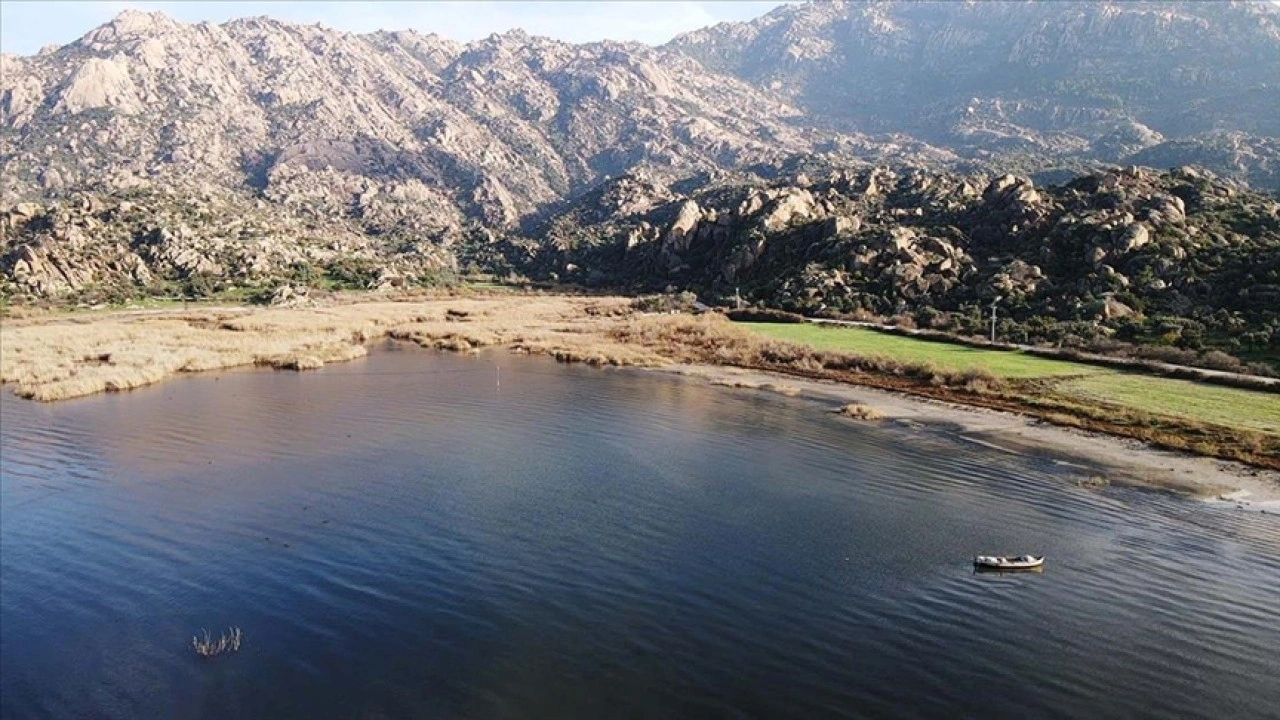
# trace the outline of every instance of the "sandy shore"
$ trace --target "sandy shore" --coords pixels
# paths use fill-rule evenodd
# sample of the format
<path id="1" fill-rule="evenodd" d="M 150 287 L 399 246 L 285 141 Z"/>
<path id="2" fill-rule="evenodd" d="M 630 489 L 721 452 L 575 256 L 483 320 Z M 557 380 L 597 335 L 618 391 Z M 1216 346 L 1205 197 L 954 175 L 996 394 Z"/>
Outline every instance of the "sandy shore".
<path id="1" fill-rule="evenodd" d="M 456 352 L 500 347 L 515 352 L 546 354 L 565 361 L 659 369 L 704 379 L 718 385 L 769 390 L 831 402 L 832 408 L 855 402 L 874 408 L 888 422 L 925 424 L 995 451 L 1048 458 L 1079 474 L 1082 481 L 1174 489 L 1243 508 L 1280 514 L 1280 472 L 1188 454 L 1160 450 L 1131 439 L 1051 425 L 1028 415 L 985 409 L 867 387 L 721 365 L 697 364 L 698 356 L 734 364 L 742 331 L 678 316 L 642 316 L 632 311 L 627 297 L 508 296 L 451 296 L 373 301 L 367 299 L 285 310 L 243 307 L 55 314 L 4 320 L 0 327 L 0 379 L 22 397 L 53 401 L 143 386 L 181 374 L 254 364 L 301 371 L 365 356 L 369 343 L 391 338 Z"/>
<path id="2" fill-rule="evenodd" d="M 781 374 L 707 365 L 663 367 L 667 371 L 704 379 L 715 385 L 769 391 L 829 402 L 833 409 L 848 403 L 859 403 L 878 410 L 885 422 L 918 423 L 943 429 L 957 439 L 1011 454 L 1049 458 L 1078 474 L 1081 480 L 1115 485 L 1169 489 L 1247 510 L 1280 514 L 1280 473 L 1232 462 L 1161 450 L 1130 439 L 1051 425 L 1026 416 L 924 399 L 872 388 L 798 378 Z"/>

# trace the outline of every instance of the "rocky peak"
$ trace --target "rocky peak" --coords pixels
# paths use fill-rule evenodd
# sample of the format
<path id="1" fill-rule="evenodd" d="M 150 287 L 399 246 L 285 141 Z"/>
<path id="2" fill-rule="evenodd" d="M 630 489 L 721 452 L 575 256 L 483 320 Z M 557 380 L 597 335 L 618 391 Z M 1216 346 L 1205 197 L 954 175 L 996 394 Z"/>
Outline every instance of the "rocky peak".
<path id="1" fill-rule="evenodd" d="M 129 8 L 118 14 L 114 19 L 82 36 L 74 45 L 96 52 L 109 52 L 129 43 L 134 43 L 158 36 L 184 32 L 187 26 L 177 21 L 160 11 L 145 11 Z"/>
<path id="2" fill-rule="evenodd" d="M 143 108 L 138 89 L 132 80 L 126 63 L 115 59 L 90 58 L 71 75 L 59 91 L 53 108 L 54 112 L 73 114 L 96 108 L 110 108 L 120 113 L 131 114 L 140 112 Z"/>
<path id="3" fill-rule="evenodd" d="M 412 30 L 402 30 L 393 32 L 379 31 L 366 36 L 370 43 L 386 51 L 403 52 L 421 64 L 431 73 L 438 74 L 454 62 L 463 51 L 464 45 L 432 33 L 424 35 Z"/>

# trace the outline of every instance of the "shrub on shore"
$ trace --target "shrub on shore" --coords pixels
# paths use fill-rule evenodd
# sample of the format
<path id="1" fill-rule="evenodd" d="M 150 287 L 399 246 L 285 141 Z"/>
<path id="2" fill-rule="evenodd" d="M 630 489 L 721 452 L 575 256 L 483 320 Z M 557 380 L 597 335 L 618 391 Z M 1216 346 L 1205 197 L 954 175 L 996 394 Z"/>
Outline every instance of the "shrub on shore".
<path id="1" fill-rule="evenodd" d="M 838 408 L 835 412 L 840 415 L 854 419 L 869 421 L 875 421 L 884 419 L 885 415 L 878 410 L 869 406 L 858 403 L 851 403 Z"/>
<path id="2" fill-rule="evenodd" d="M 796 313 L 772 309 L 744 308 L 740 309 L 729 310 L 724 314 L 731 320 L 741 322 L 766 322 L 798 324 L 808 322 L 807 318 Z"/>

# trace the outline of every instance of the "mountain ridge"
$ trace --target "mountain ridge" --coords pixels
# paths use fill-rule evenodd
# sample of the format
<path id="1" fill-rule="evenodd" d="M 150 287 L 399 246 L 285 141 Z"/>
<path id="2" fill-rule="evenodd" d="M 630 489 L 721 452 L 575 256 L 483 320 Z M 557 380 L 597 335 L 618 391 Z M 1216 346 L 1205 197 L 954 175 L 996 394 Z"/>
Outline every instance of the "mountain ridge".
<path id="1" fill-rule="evenodd" d="M 783 97 L 837 125 L 870 133 L 888 126 L 964 156 L 1005 162 L 1018 154 L 1039 156 L 1042 162 L 1096 162 L 1130 164 L 1134 154 L 1168 141 L 1185 144 L 1195 135 L 1212 144 L 1221 133 L 1242 132 L 1261 138 L 1280 136 L 1280 82 L 1280 14 L 1275 6 L 1253 3 L 1123 2 L 940 3 L 838 2 L 782 6 L 750 22 L 722 24 L 680 35 L 668 45 L 696 57 L 708 67 L 775 90 Z M 1255 179 L 1268 186 L 1274 181 L 1274 160 L 1269 158 Z M 1179 165 L 1196 160 L 1194 152 L 1181 152 Z M 1213 170 L 1235 174 L 1240 169 L 1217 165 Z"/>
<path id="2" fill-rule="evenodd" d="M 1169 166 L 1199 162 L 1221 174 L 1251 180 L 1266 188 L 1280 182 L 1274 113 L 1244 113 L 1235 127 L 1209 127 L 1197 138 L 1160 131 L 1131 109 L 1038 103 L 994 90 L 986 96 L 903 104 L 897 118 L 883 119 L 861 104 L 841 116 L 811 101 L 819 90 L 829 107 L 871 82 L 866 97 L 901 97 L 903 82 L 881 88 L 872 77 L 828 77 L 857 57 L 885 55 L 910 23 L 928 21 L 940 27 L 912 50 L 926 70 L 945 64 L 949 52 L 977 46 L 968 24 L 990 17 L 1041 17 L 1041 28 L 1107 18 L 1199 20 L 1202 28 L 1213 14 L 1197 4 L 1122 4 L 1033 3 L 1015 8 L 970 3 L 921 9 L 913 4 L 832 2 L 781 6 L 753 21 L 721 24 L 681 35 L 661 47 L 607 41 L 574 45 L 514 30 L 465 44 L 413 31 L 351 33 L 257 17 L 187 25 L 160 13 L 129 10 L 58 50 L 0 58 L 0 158 L 5 174 L 0 200 L 32 199 L 84 183 L 84 157 L 68 158 L 61 150 L 98 144 L 111 156 L 94 173 L 163 174 L 192 164 L 219 184 L 265 185 L 277 164 L 344 168 L 363 174 L 413 177 L 447 191 L 454 208 L 488 222 L 507 225 L 592 187 L 606 177 L 644 166 L 680 173 L 732 168 L 809 153 L 855 162 L 1031 172 L 1153 160 Z M 1277 9 L 1233 2 L 1224 18 L 1259 18 L 1254 29 L 1280 52 Z M 737 42 L 738 57 L 754 57 L 750 68 L 716 59 L 714 48 Z M 1249 64 L 1254 77 L 1280 76 L 1280 60 Z M 1262 84 L 1263 109 L 1280 100 L 1280 84 Z M 1016 32 L 995 38 L 1013 48 L 1035 44 Z M 79 138 L 71 120 L 87 114 L 93 132 Z M 1209 72 L 1194 66 L 1177 70 L 1188 76 Z"/>
<path id="3" fill-rule="evenodd" d="M 639 164 L 686 170 L 765 160 L 815 150 L 817 134 L 789 121 L 801 113 L 740 81 L 708 74 L 686 56 L 634 43 L 607 42 L 574 45 L 513 31 L 464 45 L 411 32 L 352 34 L 259 18 L 187 25 L 158 14 L 128 12 L 57 51 L 25 58 L 6 56 L 0 119 L 0 152 L 7 180 L 0 194 L 11 202 L 47 189 L 81 186 L 86 169 L 169 175 L 196 168 L 217 183 L 231 184 L 244 175 L 262 185 L 278 160 L 414 177 L 454 192 L 453 202 L 489 222 L 508 224 L 533 210 Z M 393 146 L 372 159 L 336 143 Z M 84 147 L 101 147 L 107 156 L 96 168 Z M 408 159 L 392 168 L 383 167 L 389 158 Z M 874 147 L 859 138 L 848 138 L 873 153 Z"/>

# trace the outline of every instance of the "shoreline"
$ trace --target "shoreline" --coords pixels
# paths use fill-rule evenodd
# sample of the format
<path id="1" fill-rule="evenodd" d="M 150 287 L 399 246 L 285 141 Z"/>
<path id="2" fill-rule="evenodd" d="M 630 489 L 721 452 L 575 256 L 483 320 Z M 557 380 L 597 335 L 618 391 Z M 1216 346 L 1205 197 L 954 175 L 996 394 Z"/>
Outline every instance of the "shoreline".
<path id="1" fill-rule="evenodd" d="M 1078 468 L 1083 482 L 1168 489 L 1248 509 L 1280 514 L 1280 472 L 1238 462 L 1160 448 L 1131 437 L 1049 423 L 1030 414 L 982 402 L 987 396 L 932 397 L 896 387 L 874 387 L 852 379 L 812 377 L 809 373 L 746 368 L 729 353 L 713 355 L 722 365 L 705 362 L 709 348 L 726 337 L 694 338 L 686 347 L 661 345 L 682 330 L 680 316 L 644 315 L 632 310 L 629 298 L 554 296 L 461 296 L 398 299 L 366 297 L 327 305 L 285 309 L 242 307 L 130 311 L 8 319 L 0 327 L 0 379 L 20 397 L 52 401 L 135 388 L 183 375 L 255 365 L 301 371 L 365 356 L 375 342 L 390 339 L 437 349 L 468 352 L 499 347 L 509 352 L 547 355 L 560 361 L 659 370 L 731 387 L 768 390 L 838 405 L 857 403 L 868 405 L 889 422 L 925 424 L 958 440 L 1017 455 L 1046 458 L 1065 467 Z M 659 331 L 651 338 L 637 323 Z"/>
<path id="2" fill-rule="evenodd" d="M 657 369 L 727 387 L 774 392 L 830 404 L 833 411 L 843 404 L 857 403 L 869 406 L 884 416 L 882 421 L 847 420 L 862 423 L 890 422 L 925 425 L 941 431 L 956 442 L 969 442 L 996 451 L 1023 457 L 1039 457 L 1078 471 L 1082 483 L 1174 491 L 1215 504 L 1280 515 L 1280 472 L 1257 468 L 1240 463 L 1156 448 L 1134 439 L 1045 423 L 1024 415 L 913 396 L 905 393 L 823 380 L 800 378 L 782 373 L 703 364 L 675 366 Z"/>

